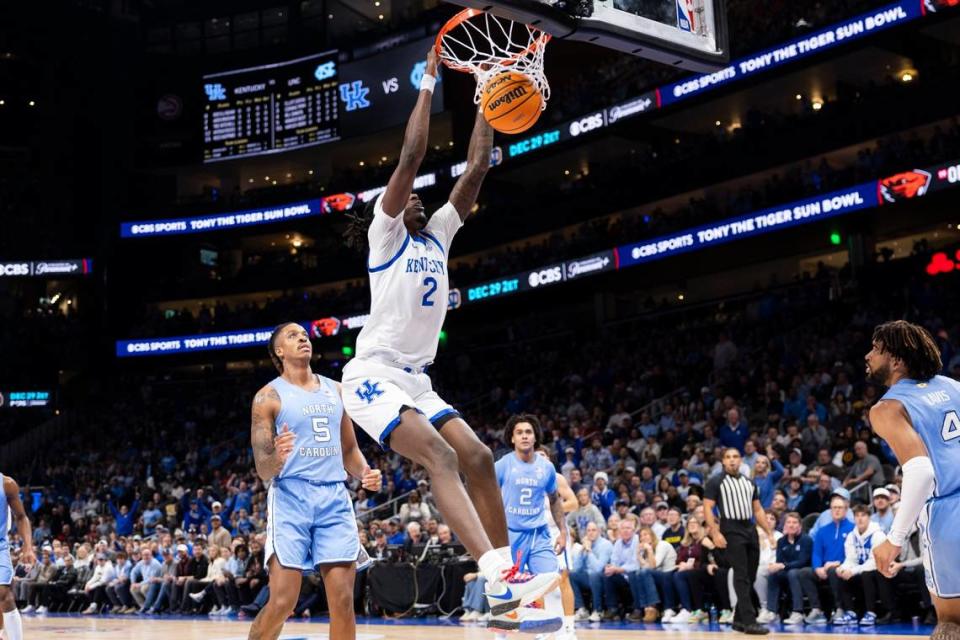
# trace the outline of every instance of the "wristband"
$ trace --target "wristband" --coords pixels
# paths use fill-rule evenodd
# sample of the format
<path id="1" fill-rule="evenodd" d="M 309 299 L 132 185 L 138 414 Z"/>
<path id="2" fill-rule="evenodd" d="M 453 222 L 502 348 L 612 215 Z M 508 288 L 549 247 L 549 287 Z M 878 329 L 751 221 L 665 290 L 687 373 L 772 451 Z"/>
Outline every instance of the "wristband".
<path id="1" fill-rule="evenodd" d="M 426 90 L 433 94 L 436 82 L 436 78 L 434 76 L 424 73 L 421 80 L 419 89 L 420 88 L 421 91 Z"/>

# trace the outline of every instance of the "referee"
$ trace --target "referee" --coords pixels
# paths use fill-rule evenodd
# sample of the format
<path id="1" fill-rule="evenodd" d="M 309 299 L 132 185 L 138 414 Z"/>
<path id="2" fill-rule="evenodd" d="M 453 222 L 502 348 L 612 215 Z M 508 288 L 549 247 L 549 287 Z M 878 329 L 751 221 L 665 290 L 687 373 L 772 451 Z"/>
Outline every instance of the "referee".
<path id="1" fill-rule="evenodd" d="M 740 473 L 742 459 L 739 450 L 729 447 L 723 454 L 723 472 L 707 482 L 705 490 L 704 509 L 707 529 L 718 550 L 719 558 L 733 573 L 737 602 L 733 626 L 734 630 L 753 635 L 763 635 L 769 633 L 768 627 L 756 623 L 757 612 L 753 603 L 753 586 L 757 573 L 760 556 L 759 539 L 755 524 L 760 524 L 772 542 L 773 535 L 761 506 L 758 488 L 753 481 Z M 719 515 L 719 524 L 714 514 L 715 506 Z"/>

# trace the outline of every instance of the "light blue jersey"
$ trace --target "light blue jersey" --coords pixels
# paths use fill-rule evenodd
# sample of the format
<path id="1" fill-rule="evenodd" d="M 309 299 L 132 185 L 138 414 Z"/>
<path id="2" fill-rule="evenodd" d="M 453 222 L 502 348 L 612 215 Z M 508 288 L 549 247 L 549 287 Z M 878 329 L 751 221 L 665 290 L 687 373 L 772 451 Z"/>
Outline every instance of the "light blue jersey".
<path id="1" fill-rule="evenodd" d="M 500 459 L 495 466 L 505 508 L 508 528 L 515 530 L 531 530 L 548 525 L 548 516 L 545 507 L 545 497 L 557 491 L 556 471 L 551 463 L 536 455 L 531 463 L 521 461 L 515 452 Z"/>
<path id="2" fill-rule="evenodd" d="M 556 470 L 548 461 L 539 456 L 534 456 L 533 461 L 529 463 L 520 460 L 514 452 L 497 461 L 495 466 L 506 514 L 512 556 L 521 570 L 527 570 L 537 574 L 558 571 L 558 559 L 553 549 L 553 538 L 550 533 L 548 523 L 552 518 L 547 505 L 547 496 L 557 492 Z"/>
<path id="3" fill-rule="evenodd" d="M 311 392 L 288 382 L 281 377 L 276 378 L 271 384 L 281 397 L 281 408 L 275 423 L 278 434 L 285 423 L 296 436 L 296 441 L 293 451 L 276 479 L 296 478 L 313 482 L 343 482 L 347 478 L 342 458 L 340 426 L 343 413 L 342 400 L 333 381 L 318 375 L 319 389 Z"/>
<path id="4" fill-rule="evenodd" d="M 279 378 L 270 383 L 281 397 L 281 409 L 276 420 L 277 432 L 285 423 L 296 436 L 294 449 L 280 473 L 272 482 L 268 492 L 268 518 L 265 560 L 269 567 L 270 557 L 276 556 L 280 565 L 287 568 L 308 571 L 324 564 L 356 561 L 359 550 L 359 541 L 352 502 L 344 482 L 347 476 L 344 466 L 341 444 L 342 401 L 334 382 L 321 376 L 316 376 L 321 387 L 310 392 Z"/>
<path id="5" fill-rule="evenodd" d="M 957 525 L 960 520 L 960 383 L 942 376 L 936 376 L 927 382 L 904 379 L 898 382 L 888 390 L 882 399 L 899 401 L 905 408 L 913 426 L 923 441 L 934 469 L 935 481 L 933 495 L 921 512 L 918 525 L 923 546 L 923 558 L 927 587 L 940 598 L 960 598 L 960 529 Z"/>
<path id="6" fill-rule="evenodd" d="M 8 501 L 3 487 L 3 475 L 0 473 L 0 585 L 11 585 L 13 577 L 13 568 L 9 552 L 9 544 L 8 539 L 10 522 Z"/>
<path id="7" fill-rule="evenodd" d="M 9 507 L 6 495 L 2 489 L 4 476 L 0 473 L 0 550 L 6 550 L 8 547 L 8 534 L 10 522 L 9 515 Z"/>
<path id="8" fill-rule="evenodd" d="M 883 397 L 884 400 L 896 400 L 903 404 L 915 429 L 923 441 L 934 469 L 936 481 L 933 495 L 938 498 L 960 493 L 960 383 L 943 376 L 936 376 L 927 382 L 903 379 L 892 386 Z"/>

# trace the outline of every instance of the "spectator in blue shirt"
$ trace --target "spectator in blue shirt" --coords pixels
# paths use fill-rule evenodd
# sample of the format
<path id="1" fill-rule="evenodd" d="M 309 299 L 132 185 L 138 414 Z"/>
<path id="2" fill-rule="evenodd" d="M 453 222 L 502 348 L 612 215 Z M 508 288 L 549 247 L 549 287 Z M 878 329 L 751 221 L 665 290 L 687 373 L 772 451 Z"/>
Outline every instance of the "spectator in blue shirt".
<path id="1" fill-rule="evenodd" d="M 594 486 L 591 495 L 591 501 L 599 508 L 604 519 L 609 519 L 614 507 L 617 497 L 615 493 L 607 486 L 608 480 L 608 476 L 606 472 L 601 471 L 594 474 Z"/>
<path id="2" fill-rule="evenodd" d="M 845 544 L 847 536 L 854 530 L 855 524 L 848 520 L 849 513 L 848 502 L 842 496 L 836 495 L 831 499 L 830 508 L 831 522 L 821 528 L 815 533 L 812 557 L 812 571 L 818 581 L 825 582 L 833 575 L 845 559 Z M 822 612 L 815 610 L 805 619 L 809 625 L 814 612 L 820 613 L 815 623 L 826 622 Z"/>
<path id="3" fill-rule="evenodd" d="M 639 613 L 636 595 L 629 579 L 630 574 L 635 573 L 639 570 L 638 551 L 639 544 L 635 531 L 635 525 L 633 519 L 627 519 L 620 522 L 618 528 L 618 538 L 613 545 L 610 559 L 604 570 L 604 590 L 607 608 L 603 618 L 608 621 L 619 617 L 618 607 L 620 602 L 621 594 L 629 591 L 631 595 L 630 600 L 634 617 Z"/>
<path id="4" fill-rule="evenodd" d="M 132 570 L 130 574 L 130 592 L 142 612 L 146 611 L 145 603 L 152 603 L 162 586 L 163 566 L 156 558 L 148 546 L 143 546 L 140 553 L 141 560 Z"/>
<path id="5" fill-rule="evenodd" d="M 386 524 L 387 544 L 392 545 L 400 545 L 404 544 L 406 536 L 404 531 L 400 527 L 401 520 L 395 516 L 390 519 Z"/>
<path id="6" fill-rule="evenodd" d="M 234 496 L 232 506 L 233 511 L 246 510 L 249 514 L 252 510 L 252 499 L 253 495 L 246 481 L 240 481 L 237 492 Z"/>
<path id="7" fill-rule="evenodd" d="M 781 463 L 774 457 L 772 447 L 768 446 L 768 456 L 759 455 L 753 467 L 753 479 L 758 487 L 761 505 L 765 509 L 769 509 L 773 499 L 774 493 L 784 475 L 785 470 Z"/>
<path id="8" fill-rule="evenodd" d="M 156 507 L 154 501 L 148 501 L 145 509 L 142 515 L 143 526 L 144 530 L 144 536 L 148 537 L 153 536 L 156 532 L 157 524 L 161 522 L 163 515 L 161 511 Z"/>
<path id="9" fill-rule="evenodd" d="M 822 403 L 818 402 L 815 396 L 809 395 L 806 399 L 805 407 L 801 418 L 801 422 L 806 420 L 810 415 L 816 415 L 820 424 L 826 424 L 828 420 L 828 412 L 826 408 Z"/>
<path id="10" fill-rule="evenodd" d="M 594 437 L 591 442 L 591 447 L 583 452 L 583 462 L 581 468 L 584 473 L 588 475 L 593 475 L 600 471 L 605 472 L 611 471 L 614 465 L 614 460 L 609 450 L 602 446 L 602 440 L 598 437 Z"/>
<path id="11" fill-rule="evenodd" d="M 884 534 L 889 534 L 894 518 L 894 513 L 891 507 L 891 495 L 889 490 L 884 487 L 879 487 L 873 490 L 873 501 L 874 511 L 870 518 L 873 522 L 877 523 Z"/>
<path id="12" fill-rule="evenodd" d="M 108 506 L 116 521 L 116 532 L 119 537 L 130 537 L 133 533 L 136 512 L 139 507 L 139 500 L 135 499 L 132 505 L 128 509 L 127 505 L 122 505 L 118 510 L 112 500 L 108 500 Z"/>
<path id="13" fill-rule="evenodd" d="M 251 519 L 250 519 L 246 509 L 238 509 L 238 517 L 236 523 L 237 532 L 241 535 L 248 535 L 254 532 L 256 529 L 255 525 Z"/>
<path id="14" fill-rule="evenodd" d="M 193 530 L 199 530 L 201 525 L 205 523 L 206 519 L 204 513 L 201 509 L 200 504 L 198 500 L 191 500 L 189 509 L 184 515 L 182 525 L 182 529 L 186 532 Z"/>
<path id="15" fill-rule="evenodd" d="M 830 524 L 833 519 L 832 510 L 829 508 L 821 512 L 808 534 L 816 541 L 816 536 L 820 529 Z M 838 487 L 832 491 L 829 504 L 832 505 L 835 497 L 841 497 L 849 508 L 850 500 L 850 494 L 848 490 L 842 487 Z M 852 514 L 848 507 L 845 516 L 852 528 L 854 523 L 854 519 Z"/>
<path id="16" fill-rule="evenodd" d="M 746 426 L 741 422 L 740 417 L 739 410 L 735 408 L 731 408 L 727 414 L 727 421 L 719 430 L 718 437 L 722 446 L 726 448 L 736 448 L 742 455 L 744 452 L 745 444 L 749 434 Z"/>
<path id="17" fill-rule="evenodd" d="M 777 621 L 781 589 L 786 585 L 792 598 L 792 612 L 785 624 L 800 624 L 805 620 L 802 613 L 804 594 L 808 597 L 812 607 L 819 609 L 819 596 L 813 574 L 811 570 L 813 540 L 807 535 L 803 534 L 801 516 L 794 511 L 785 515 L 784 536 L 778 541 L 775 561 L 768 566 L 768 595 L 767 599 L 769 610 L 761 611 L 757 621 L 762 624 Z"/>
<path id="18" fill-rule="evenodd" d="M 590 591 L 591 595 L 593 610 L 589 618 L 591 622 L 599 622 L 603 611 L 604 585 L 604 569 L 609 564 L 613 549 L 613 544 L 603 536 L 601 530 L 593 521 L 587 523 L 581 542 L 582 548 L 575 552 L 570 577 L 573 586 L 576 607 L 577 611 L 585 608 L 582 592 L 585 588 Z"/>

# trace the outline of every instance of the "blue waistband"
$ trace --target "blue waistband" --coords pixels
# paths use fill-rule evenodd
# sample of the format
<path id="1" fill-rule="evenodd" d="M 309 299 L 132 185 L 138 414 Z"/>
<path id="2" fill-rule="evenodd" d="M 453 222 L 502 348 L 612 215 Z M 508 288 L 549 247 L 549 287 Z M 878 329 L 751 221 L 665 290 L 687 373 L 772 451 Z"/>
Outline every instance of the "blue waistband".
<path id="1" fill-rule="evenodd" d="M 333 486 L 343 484 L 346 480 L 324 481 L 320 481 L 297 477 L 295 476 L 290 476 L 286 477 L 279 477 L 272 480 L 276 484 L 293 480 L 309 484 L 315 486 Z"/>

